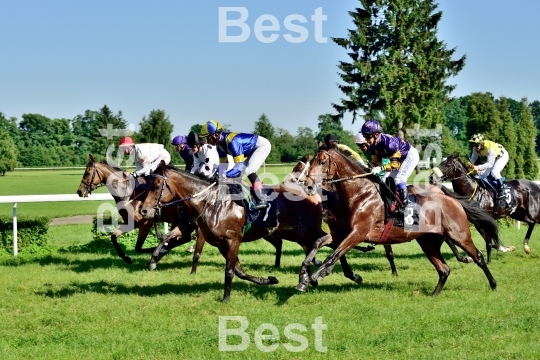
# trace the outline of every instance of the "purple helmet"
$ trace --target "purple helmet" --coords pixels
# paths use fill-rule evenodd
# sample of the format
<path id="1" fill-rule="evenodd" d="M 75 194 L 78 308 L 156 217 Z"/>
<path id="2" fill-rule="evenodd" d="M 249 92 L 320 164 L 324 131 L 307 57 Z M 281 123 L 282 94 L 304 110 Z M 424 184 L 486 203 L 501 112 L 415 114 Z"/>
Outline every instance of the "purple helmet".
<path id="1" fill-rule="evenodd" d="M 374 119 L 369 119 L 371 120 L 367 120 L 362 126 L 361 129 L 361 133 L 363 134 L 372 135 L 376 133 L 382 133 L 382 127 L 378 121 Z"/>
<path id="2" fill-rule="evenodd" d="M 186 138 L 183 135 L 179 135 L 175 137 L 174 138 L 171 143 L 173 145 L 187 144 Z"/>

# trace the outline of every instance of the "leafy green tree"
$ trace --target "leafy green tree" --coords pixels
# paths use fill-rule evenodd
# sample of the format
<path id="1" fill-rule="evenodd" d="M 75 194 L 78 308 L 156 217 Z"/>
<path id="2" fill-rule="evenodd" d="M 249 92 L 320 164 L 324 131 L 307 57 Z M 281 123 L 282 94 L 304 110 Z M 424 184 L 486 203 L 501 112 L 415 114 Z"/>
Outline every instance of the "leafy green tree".
<path id="1" fill-rule="evenodd" d="M 18 151 L 15 143 L 8 132 L 2 127 L 0 127 L 0 173 L 4 176 L 7 171 L 12 171 L 17 165 L 17 159 Z"/>
<path id="2" fill-rule="evenodd" d="M 516 176 L 520 178 L 524 177 L 532 180 L 537 178 L 538 171 L 537 158 L 534 147 L 535 147 L 535 141 L 537 133 L 533 121 L 531 110 L 528 105 L 528 100 L 524 97 L 521 101 L 521 109 L 519 122 L 517 123 L 516 130 L 517 139 L 516 154 L 516 159 L 520 159 L 521 167 L 516 167 Z"/>
<path id="3" fill-rule="evenodd" d="M 500 142 L 508 152 L 509 156 L 509 160 L 504 170 L 504 176 L 508 179 L 512 179 L 516 178 L 515 173 L 515 164 L 514 160 L 516 157 L 517 140 L 516 131 L 513 118 L 509 108 L 509 104 L 506 98 L 501 97 L 498 103 L 498 108 L 502 125 L 502 132 L 500 138 Z"/>
<path id="4" fill-rule="evenodd" d="M 466 56 L 452 61 L 455 49 L 447 49 L 446 44 L 437 38 L 437 27 L 443 13 L 436 10 L 438 6 L 433 0 L 360 0 L 361 7 L 349 12 L 355 26 L 346 38 L 334 38 L 335 43 L 349 51 L 350 62 L 342 61 L 338 65 L 344 85 L 338 85 L 346 98 L 342 98 L 341 103 L 332 105 L 341 117 L 346 112 L 352 112 L 354 120 L 360 111 L 368 117 L 381 113 L 384 115 L 384 127 L 386 133 L 396 133 L 399 127 L 410 128 L 415 123 L 424 128 L 432 128 L 436 123 L 444 123 L 443 104 L 456 86 L 446 84 L 449 78 L 456 75 L 464 67 Z"/>
<path id="5" fill-rule="evenodd" d="M 344 144 L 350 147 L 354 150 L 357 148 L 354 142 L 354 135 L 349 131 L 343 129 L 341 122 L 338 118 L 337 120 L 330 114 L 323 114 L 318 117 L 318 125 L 319 131 L 316 136 L 317 141 L 323 141 L 325 136 L 331 133 L 336 135 L 340 143 Z"/>
<path id="6" fill-rule="evenodd" d="M 276 132 L 273 126 L 265 114 L 263 113 L 255 123 L 254 133 L 265 138 L 269 140 L 272 145 L 271 151 L 266 160 L 266 162 L 271 163 L 277 163 L 281 161 L 279 152 L 275 145 Z"/>
<path id="7" fill-rule="evenodd" d="M 317 151 L 317 142 L 315 141 L 315 137 L 311 129 L 307 127 L 298 127 L 297 134 L 295 138 L 295 144 L 297 157 L 301 157 L 307 154 L 311 156 Z"/>
<path id="8" fill-rule="evenodd" d="M 196 134 L 200 134 L 202 130 L 202 125 L 200 124 L 195 124 L 191 126 L 190 131 L 191 132 L 195 133 Z"/>
<path id="9" fill-rule="evenodd" d="M 126 129 L 127 123 L 123 116 L 122 112 L 118 110 L 118 113 L 114 114 L 107 105 L 104 105 L 95 115 L 90 124 L 91 137 L 93 145 L 94 151 L 96 154 L 105 157 L 108 147 L 112 145 L 118 146 L 119 138 L 120 137 L 128 133 L 120 134 L 117 132 L 110 134 L 109 129 L 118 131 Z M 105 132 L 105 136 L 101 134 Z"/>
<path id="10" fill-rule="evenodd" d="M 9 120 L 1 111 L 0 114 L 0 128 L 1 128 L 7 131 L 7 132 L 15 143 L 18 143 L 20 139 L 19 131 L 17 123 L 17 119 L 14 117 L 9 118 Z"/>
<path id="11" fill-rule="evenodd" d="M 295 138 L 286 130 L 278 127 L 277 131 L 277 135 L 276 139 L 275 144 L 277 151 L 280 155 L 280 162 L 295 162 L 298 158 L 295 146 Z"/>
<path id="12" fill-rule="evenodd" d="M 171 134 L 173 130 L 173 125 L 170 121 L 164 110 L 152 110 L 147 118 L 145 115 L 139 124 L 140 130 L 141 142 L 163 144 L 169 147 L 171 140 Z"/>
<path id="13" fill-rule="evenodd" d="M 456 153 L 460 154 L 463 158 L 468 158 L 470 154 L 470 149 L 467 145 L 468 143 L 459 140 L 455 133 L 456 129 L 454 126 L 452 131 L 446 126 L 442 126 L 442 134 L 440 143 L 442 151 L 442 156 L 447 157 L 452 154 Z"/>
<path id="14" fill-rule="evenodd" d="M 468 140 L 467 136 L 466 125 L 468 121 L 467 111 L 468 103 L 470 96 L 462 96 L 464 97 L 453 98 L 445 105 L 444 110 L 445 119 L 445 124 L 449 131 L 452 133 L 455 140 L 463 142 L 465 144 Z"/>

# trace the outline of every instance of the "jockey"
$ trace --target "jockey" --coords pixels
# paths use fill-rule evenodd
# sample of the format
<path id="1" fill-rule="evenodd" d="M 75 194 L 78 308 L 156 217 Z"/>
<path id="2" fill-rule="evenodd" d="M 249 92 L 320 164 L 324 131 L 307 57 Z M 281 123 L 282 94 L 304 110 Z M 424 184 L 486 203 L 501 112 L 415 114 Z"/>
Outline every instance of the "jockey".
<path id="1" fill-rule="evenodd" d="M 183 135 L 179 135 L 174 137 L 171 143 L 176 149 L 181 157 L 185 162 L 185 171 L 191 171 L 193 167 L 194 160 L 194 156 L 191 148 L 187 143 L 186 139 Z"/>
<path id="2" fill-rule="evenodd" d="M 267 201 L 266 197 L 262 192 L 263 184 L 257 176 L 257 171 L 271 151 L 271 144 L 266 138 L 253 134 L 243 133 L 223 132 L 220 124 L 214 119 L 203 124 L 201 132 L 201 137 L 207 138 L 210 145 L 216 146 L 220 159 L 220 163 L 224 164 L 228 162 L 227 158 L 227 154 L 232 156 L 235 164 L 232 169 L 225 171 L 224 167 L 220 166 L 219 173 L 225 177 L 232 178 L 241 177 L 244 172 L 252 184 L 257 200 L 255 209 L 263 209 L 267 207 Z"/>
<path id="3" fill-rule="evenodd" d="M 220 163 L 219 155 L 215 146 L 205 143 L 204 139 L 201 139 L 197 133 L 190 132 L 187 137 L 187 144 L 192 149 L 194 156 L 194 165 L 190 173 L 198 173 L 208 178 L 212 178 L 218 170 Z M 227 154 L 228 162 L 228 166 L 227 170 L 230 170 L 234 166 L 234 162 L 231 156 Z"/>
<path id="4" fill-rule="evenodd" d="M 324 139 L 324 143 L 325 143 L 328 149 L 337 148 L 340 152 L 349 157 L 356 162 L 360 163 L 362 166 L 367 167 L 364 161 L 360 155 L 345 144 L 339 144 L 336 135 L 332 134 L 327 134 Z"/>
<path id="5" fill-rule="evenodd" d="M 355 142 L 356 144 L 362 152 L 368 159 L 371 163 L 371 155 L 368 150 L 368 145 L 364 137 L 360 131 L 355 137 Z M 380 178 L 384 178 L 387 172 L 383 169 L 389 164 L 390 164 L 390 160 L 387 158 L 382 158 L 381 171 L 381 172 L 377 174 Z"/>
<path id="6" fill-rule="evenodd" d="M 134 155 L 136 168 L 131 174 L 126 171 L 123 172 L 124 177 L 132 176 L 134 178 L 151 175 L 151 174 L 160 164 L 162 160 L 169 165 L 171 158 L 169 153 L 162 144 L 150 143 L 135 144 L 134 140 L 130 137 L 124 137 L 120 140 L 119 145 L 120 149 L 124 151 L 124 155 Z M 142 183 L 138 183 L 138 190 L 146 187 Z"/>
<path id="7" fill-rule="evenodd" d="M 382 169 L 390 173 L 389 176 L 394 178 L 403 206 L 401 212 L 408 204 L 408 194 L 406 182 L 419 162 L 419 155 L 417 150 L 406 140 L 383 133 L 382 127 L 378 121 L 372 119 L 366 121 L 361 128 L 361 132 L 363 136 L 368 144 L 368 149 L 372 157 L 372 163 L 375 165 L 372 170 L 373 174 L 378 174 L 381 170 L 383 158 L 389 158 L 391 162 Z"/>
<path id="8" fill-rule="evenodd" d="M 495 181 L 498 199 L 504 198 L 503 189 L 503 182 L 501 172 L 504 168 L 509 160 L 509 155 L 502 145 L 485 139 L 483 135 L 479 133 L 473 135 L 469 141 L 473 146 L 473 150 L 470 159 L 471 164 L 475 164 L 479 155 L 486 157 L 487 159 L 485 163 L 481 165 L 473 165 L 474 170 L 481 176 L 486 177 L 491 174 Z M 496 207 L 493 213 L 498 213 L 499 207 L 499 201 L 496 201 Z"/>

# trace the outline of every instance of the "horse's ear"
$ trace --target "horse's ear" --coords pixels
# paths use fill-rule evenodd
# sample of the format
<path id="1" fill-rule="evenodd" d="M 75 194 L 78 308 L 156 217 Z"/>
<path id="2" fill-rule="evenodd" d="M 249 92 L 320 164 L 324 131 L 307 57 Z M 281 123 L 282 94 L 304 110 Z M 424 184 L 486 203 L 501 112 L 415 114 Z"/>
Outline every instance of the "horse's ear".
<path id="1" fill-rule="evenodd" d="M 459 153 L 458 152 L 454 152 L 452 155 L 452 157 L 456 158 L 459 157 Z"/>
<path id="2" fill-rule="evenodd" d="M 310 160 L 310 156 L 309 154 L 305 154 L 301 159 L 302 162 L 308 162 Z"/>
<path id="3" fill-rule="evenodd" d="M 166 168 L 166 164 L 163 159 L 162 161 L 161 159 L 161 163 L 162 173 L 165 174 Z"/>
<path id="4" fill-rule="evenodd" d="M 95 162 L 94 158 L 90 153 L 89 156 L 89 160 L 92 164 L 93 163 Z"/>

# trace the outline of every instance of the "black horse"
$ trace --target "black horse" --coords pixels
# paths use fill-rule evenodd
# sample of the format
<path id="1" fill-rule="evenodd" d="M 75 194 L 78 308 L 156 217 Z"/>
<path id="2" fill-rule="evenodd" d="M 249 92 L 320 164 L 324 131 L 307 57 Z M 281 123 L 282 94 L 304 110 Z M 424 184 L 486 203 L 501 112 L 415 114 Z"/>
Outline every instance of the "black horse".
<path id="1" fill-rule="evenodd" d="M 433 183 L 438 181 L 437 177 L 440 177 L 440 181 L 451 180 L 454 191 L 458 194 L 468 197 L 471 201 L 475 201 L 479 207 L 485 209 L 496 219 L 502 218 L 508 216 L 514 219 L 527 223 L 528 229 L 523 242 L 524 251 L 528 254 L 531 251 L 528 244 L 532 232 L 536 223 L 540 223 L 540 186 L 532 181 L 525 179 L 519 179 L 508 181 L 507 184 L 514 190 L 516 197 L 516 206 L 500 209 L 498 215 L 494 216 L 494 203 L 493 198 L 489 191 L 481 186 L 480 180 L 476 178 L 468 171 L 466 166 L 460 159 L 458 154 L 453 154 L 440 164 L 438 168 L 442 176 L 434 174 L 430 175 L 430 181 Z"/>

